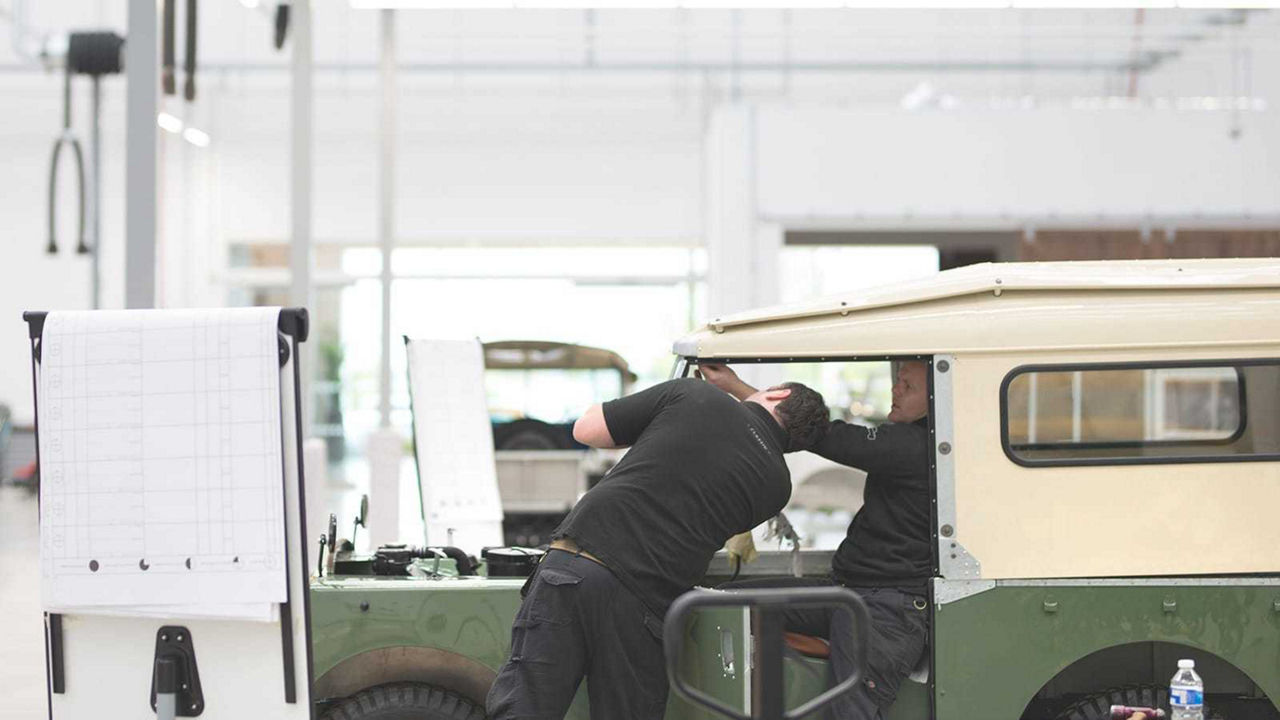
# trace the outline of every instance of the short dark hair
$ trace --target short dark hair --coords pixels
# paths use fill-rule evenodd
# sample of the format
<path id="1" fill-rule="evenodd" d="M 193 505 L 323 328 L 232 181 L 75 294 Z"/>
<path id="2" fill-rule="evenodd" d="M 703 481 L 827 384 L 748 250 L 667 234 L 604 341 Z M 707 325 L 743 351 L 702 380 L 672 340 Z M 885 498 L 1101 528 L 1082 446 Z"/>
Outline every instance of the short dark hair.
<path id="1" fill-rule="evenodd" d="M 830 422 L 829 410 L 822 395 L 818 392 L 798 382 L 786 382 L 768 389 L 789 389 L 791 394 L 778 404 L 776 408 L 788 437 L 786 452 L 793 452 L 811 449 L 825 436 Z"/>

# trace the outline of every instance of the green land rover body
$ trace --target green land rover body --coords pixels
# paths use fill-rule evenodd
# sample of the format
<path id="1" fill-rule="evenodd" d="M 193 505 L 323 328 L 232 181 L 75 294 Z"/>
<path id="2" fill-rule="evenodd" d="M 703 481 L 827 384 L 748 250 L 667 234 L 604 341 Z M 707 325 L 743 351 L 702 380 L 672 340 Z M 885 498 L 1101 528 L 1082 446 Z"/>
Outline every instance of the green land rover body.
<path id="1" fill-rule="evenodd" d="M 1105 717 L 1106 704 L 1160 704 L 1178 658 L 1193 657 L 1206 684 L 1208 718 L 1280 719 L 1280 416 L 1280 260 L 1192 260 L 980 265 L 944 272 L 929 279 L 805 304 L 722 317 L 675 343 L 676 375 L 687 375 L 700 360 L 767 366 L 922 359 L 930 364 L 935 566 L 929 648 L 888 714 L 890 720 L 947 720 Z M 421 718 L 481 718 L 485 692 L 507 653 L 521 579 L 450 576 L 446 561 L 433 577 L 325 577 L 311 585 L 315 692 L 322 712 L 352 720 L 380 688 L 421 687 L 449 700 Z M 690 683 L 739 708 L 750 705 L 751 657 L 746 610 L 704 612 L 689 623 L 681 672 Z M 819 657 L 789 659 L 786 692 L 791 707 L 825 688 L 827 663 Z M 787 553 L 766 553 L 743 571 L 750 575 L 786 574 L 794 569 Z M 829 570 L 831 552 L 802 551 L 800 573 L 819 577 Z M 712 717 L 672 696 L 668 719 Z M 728 560 L 716 557 L 705 584 L 729 578 Z M 587 719 L 584 690 L 567 717 Z"/>

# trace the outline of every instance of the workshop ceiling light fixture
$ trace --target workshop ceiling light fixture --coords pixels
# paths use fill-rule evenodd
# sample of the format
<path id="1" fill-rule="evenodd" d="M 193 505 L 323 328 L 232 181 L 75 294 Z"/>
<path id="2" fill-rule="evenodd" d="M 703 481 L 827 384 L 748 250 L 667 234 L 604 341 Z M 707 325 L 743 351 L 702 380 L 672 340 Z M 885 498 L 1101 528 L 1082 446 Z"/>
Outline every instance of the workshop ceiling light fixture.
<path id="1" fill-rule="evenodd" d="M 198 147 L 207 147 L 210 143 L 210 136 L 205 132 L 193 127 L 187 127 L 182 134 L 185 140 Z"/>
<path id="2" fill-rule="evenodd" d="M 446 9 L 457 10 L 480 9 L 842 9 L 1001 9 L 1119 9 L 1204 8 L 1229 9 L 1280 7 L 1280 0 L 349 0 L 351 7 L 358 9 Z"/>
<path id="3" fill-rule="evenodd" d="M 168 132 L 176 134 L 181 133 L 184 127 L 183 121 L 179 118 L 166 112 L 162 112 L 157 115 L 157 125 L 162 129 Z"/>

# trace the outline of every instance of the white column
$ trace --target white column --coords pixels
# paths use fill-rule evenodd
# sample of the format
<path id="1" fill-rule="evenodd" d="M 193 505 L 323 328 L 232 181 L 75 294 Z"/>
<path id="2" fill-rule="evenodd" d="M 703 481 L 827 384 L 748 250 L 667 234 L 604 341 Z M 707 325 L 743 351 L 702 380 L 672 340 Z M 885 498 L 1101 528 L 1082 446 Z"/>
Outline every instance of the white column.
<path id="1" fill-rule="evenodd" d="M 779 303 L 779 258 L 784 239 L 784 230 L 780 225 L 760 223 L 756 196 L 757 150 L 757 112 L 748 105 L 733 104 L 717 108 L 711 115 L 705 144 L 707 241 L 708 257 L 708 299 L 711 318 Z M 757 385 L 774 379 L 765 377 L 755 368 L 738 368 L 744 380 Z"/>
<path id="2" fill-rule="evenodd" d="M 710 120 L 705 144 L 707 223 L 707 243 L 709 258 L 709 309 L 713 317 L 774 304 L 779 300 L 778 260 L 784 237 L 783 227 L 759 222 L 756 193 L 756 110 L 745 105 L 729 105 L 715 110 Z"/>
<path id="3" fill-rule="evenodd" d="M 381 314 L 380 411 L 380 427 L 370 437 L 367 449 L 370 473 L 368 526 L 371 550 L 382 544 L 402 541 L 399 525 L 400 511 L 400 471 L 404 460 L 403 440 L 391 425 L 391 289 L 392 281 L 391 258 L 395 243 L 394 217 L 396 132 L 396 101 L 397 84 L 394 10 L 380 10 L 380 57 L 379 72 L 381 96 L 380 104 L 379 145 L 378 222 L 379 242 L 382 253 L 381 286 L 382 310 Z"/>
<path id="4" fill-rule="evenodd" d="M 313 65 L 311 0 L 293 0 L 290 19 L 292 51 L 290 107 L 290 155 L 291 165 L 290 188 L 291 227 L 289 303 L 314 311 L 312 231 L 313 141 Z M 316 340 L 301 345 L 300 390 L 303 438 L 311 437 L 313 403 L 312 392 Z"/>
<path id="5" fill-rule="evenodd" d="M 127 82 L 126 119 L 126 173 L 125 308 L 151 308 L 156 306 L 156 237 L 158 197 L 157 178 L 157 127 L 156 120 L 159 90 L 158 71 L 158 30 L 157 7 L 154 0 L 128 0 L 128 41 L 125 47 L 125 66 Z"/>

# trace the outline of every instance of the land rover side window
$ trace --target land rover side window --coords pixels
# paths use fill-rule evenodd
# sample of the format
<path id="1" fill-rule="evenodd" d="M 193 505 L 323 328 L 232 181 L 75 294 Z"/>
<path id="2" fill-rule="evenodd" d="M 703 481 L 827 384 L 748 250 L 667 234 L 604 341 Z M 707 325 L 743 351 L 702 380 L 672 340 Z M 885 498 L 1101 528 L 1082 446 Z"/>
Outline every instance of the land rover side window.
<path id="1" fill-rule="evenodd" d="M 1280 456 L 1280 361 L 1242 361 L 1207 364 L 1185 364 L 1045 366 L 1017 368 L 1004 379 L 1001 402 L 1004 448 L 1011 459 L 1024 465 L 1151 463 L 1274 459 Z"/>

